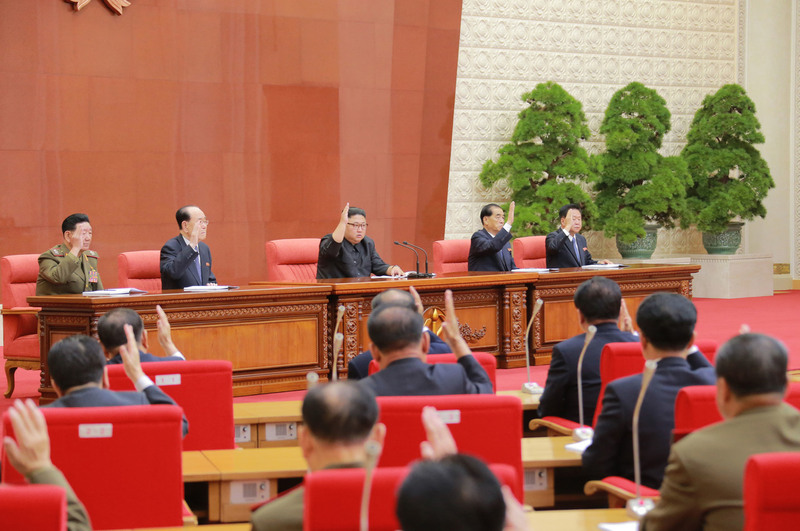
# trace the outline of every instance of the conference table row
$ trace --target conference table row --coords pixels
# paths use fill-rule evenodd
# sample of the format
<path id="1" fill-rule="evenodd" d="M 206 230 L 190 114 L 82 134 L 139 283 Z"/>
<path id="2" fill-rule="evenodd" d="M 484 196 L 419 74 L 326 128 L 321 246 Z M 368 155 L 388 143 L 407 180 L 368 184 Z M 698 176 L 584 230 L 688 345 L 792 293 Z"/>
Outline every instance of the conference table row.
<path id="1" fill-rule="evenodd" d="M 127 295 L 101 296 L 66 295 L 28 297 L 29 305 L 41 308 L 39 321 L 42 404 L 55 399 L 46 362 L 47 353 L 54 342 L 77 333 L 97 336 L 97 319 L 115 307 L 130 307 L 142 316 L 146 330 L 156 332 L 156 305 L 160 305 L 169 316 L 174 342 L 188 359 L 221 359 L 233 362 L 233 391 L 235 396 L 304 389 L 308 372 L 316 372 L 322 381 L 329 379 L 334 363 L 340 376 L 346 374 L 348 360 L 370 347 L 366 326 L 373 296 L 391 287 L 406 290 L 413 285 L 419 292 L 424 306 L 435 314 L 443 314 L 445 290 L 452 289 L 461 334 L 473 350 L 495 354 L 499 368 L 525 367 L 527 355 L 533 364 L 548 364 L 553 345 L 580 332 L 572 299 L 577 286 L 598 273 L 618 281 L 631 313 L 648 294 L 658 291 L 674 292 L 692 297 L 692 275 L 700 269 L 697 265 L 643 265 L 601 270 L 578 268 L 548 272 L 528 271 L 497 273 L 451 273 L 425 279 L 400 279 L 380 278 L 332 279 L 295 283 L 254 282 L 238 289 L 184 292 L 173 290 Z M 526 329 L 534 304 L 540 298 L 545 304 L 535 317 L 526 353 Z M 333 338 L 337 330 L 345 337 L 340 351 L 333 353 Z M 340 329 L 334 330 L 338 308 L 345 308 Z M 163 354 L 156 341 L 149 342 L 153 354 Z"/>

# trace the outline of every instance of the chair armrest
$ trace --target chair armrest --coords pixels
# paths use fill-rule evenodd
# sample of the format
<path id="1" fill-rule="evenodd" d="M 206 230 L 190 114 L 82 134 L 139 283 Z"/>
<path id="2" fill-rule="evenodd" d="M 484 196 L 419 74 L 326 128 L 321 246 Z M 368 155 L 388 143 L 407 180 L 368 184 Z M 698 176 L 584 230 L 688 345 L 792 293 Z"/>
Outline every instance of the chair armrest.
<path id="1" fill-rule="evenodd" d="M 548 428 L 548 436 L 553 436 L 564 435 L 571 436 L 574 429 L 579 427 L 579 423 L 558 417 L 549 416 L 538 419 L 532 419 L 529 424 L 529 429 L 533 431 L 541 427 Z"/>
<path id="2" fill-rule="evenodd" d="M 587 482 L 584 487 L 584 494 L 591 496 L 601 491 L 607 493 L 609 508 L 624 508 L 628 500 L 636 498 L 636 487 L 635 483 L 625 478 L 613 476 L 609 476 L 601 480 L 595 480 Z M 641 486 L 641 494 L 643 498 L 651 498 L 657 501 L 660 497 L 659 491 L 645 486 Z"/>
<path id="3" fill-rule="evenodd" d="M 37 315 L 41 308 L 39 307 L 14 307 L 9 309 L 3 308 L 1 312 L 3 315 Z"/>

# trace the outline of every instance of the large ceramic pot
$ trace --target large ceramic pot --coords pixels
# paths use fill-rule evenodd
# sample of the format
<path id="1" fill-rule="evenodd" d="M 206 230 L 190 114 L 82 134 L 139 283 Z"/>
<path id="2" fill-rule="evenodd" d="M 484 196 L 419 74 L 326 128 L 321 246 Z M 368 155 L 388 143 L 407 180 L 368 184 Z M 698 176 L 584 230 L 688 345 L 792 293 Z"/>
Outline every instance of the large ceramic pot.
<path id="1" fill-rule="evenodd" d="M 657 243 L 657 231 L 660 226 L 653 224 L 648 224 L 645 227 L 646 236 L 638 239 L 631 243 L 623 243 L 617 238 L 616 242 L 617 248 L 623 259 L 649 259 L 655 251 Z"/>
<path id="2" fill-rule="evenodd" d="M 728 255 L 735 254 L 741 244 L 741 230 L 744 224 L 743 222 L 730 222 L 726 231 L 719 233 L 712 233 L 702 232 L 702 238 L 703 246 L 709 254 L 718 254 Z"/>

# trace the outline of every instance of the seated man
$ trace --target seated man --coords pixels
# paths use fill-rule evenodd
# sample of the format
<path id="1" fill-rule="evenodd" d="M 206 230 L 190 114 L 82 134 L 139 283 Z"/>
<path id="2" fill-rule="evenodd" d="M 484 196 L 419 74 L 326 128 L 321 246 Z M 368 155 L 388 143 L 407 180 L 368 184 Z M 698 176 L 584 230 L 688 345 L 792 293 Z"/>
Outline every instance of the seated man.
<path id="1" fill-rule="evenodd" d="M 377 275 L 390 275 L 399 276 L 405 274 L 399 266 L 386 264 L 377 253 L 373 239 L 366 236 L 367 225 L 365 210 L 358 208 L 350 207 L 348 202 L 341 213 L 339 222 L 333 233 L 325 235 L 320 241 L 316 279 L 337 278 L 368 277 L 372 274 Z"/>
<path id="2" fill-rule="evenodd" d="M 120 351 L 127 376 L 134 384 L 136 391 L 113 391 L 108 389 L 108 379 L 105 371 L 106 361 L 99 343 L 93 338 L 83 335 L 74 335 L 59 341 L 51 347 L 47 359 L 52 384 L 59 398 L 45 407 L 91 407 L 157 404 L 176 405 L 174 401 L 153 383 L 142 371 L 132 327 L 124 324 L 128 343 L 120 347 Z M 188 434 L 188 420 L 183 416 L 183 435 Z"/>
<path id="3" fill-rule="evenodd" d="M 209 222 L 204 213 L 198 206 L 188 205 L 179 209 L 176 213 L 176 220 L 179 227 L 180 234 L 166 242 L 160 251 L 160 271 L 163 290 L 174 289 L 182 289 L 186 287 L 216 284 L 216 278 L 211 270 L 212 264 L 210 249 L 208 245 L 202 241 L 206 239 Z"/>
<path id="4" fill-rule="evenodd" d="M 408 307 L 422 314 L 424 310 L 419 296 L 413 286 L 407 292 L 397 289 L 390 289 L 380 293 L 373 298 L 371 304 L 372 312 L 385 305 L 396 305 Z M 371 351 L 367 349 L 349 361 L 347 379 L 352 380 L 359 380 L 367 377 L 370 362 L 373 358 Z M 429 336 L 430 341 L 429 354 L 450 353 L 450 347 L 427 327 L 423 326 L 423 332 Z"/>
<path id="5" fill-rule="evenodd" d="M 65 218 L 61 225 L 62 242 L 39 256 L 38 260 L 39 266 L 35 295 L 79 294 L 85 291 L 93 291 L 102 290 L 103 286 L 98 270 L 98 253 L 89 249 L 92 239 L 92 227 L 86 214 L 76 213 Z"/>
<path id="6" fill-rule="evenodd" d="M 515 202 L 511 201 L 509 209 L 509 214 L 507 223 L 503 212 L 499 205 L 493 203 L 484 206 L 479 214 L 483 228 L 472 235 L 468 260 L 468 271 L 510 271 L 516 268 L 510 246 L 511 236 L 510 232 L 514 219 Z"/>
<path id="7" fill-rule="evenodd" d="M 382 445 L 385 433 L 385 426 L 377 423 L 378 407 L 375 397 L 368 389 L 351 382 L 334 382 L 310 388 L 303 401 L 302 410 L 303 423 L 298 432 L 298 441 L 310 472 L 325 469 L 363 467 L 367 460 L 365 444 L 373 439 Z M 258 508 L 252 515 L 253 529 L 257 531 L 274 529 L 302 531 L 303 527 L 303 490 L 302 486 L 283 494 Z"/>
<path id="8" fill-rule="evenodd" d="M 444 324 L 445 340 L 452 349 L 457 359 L 457 364 L 441 364 L 429 365 L 425 361 L 429 346 L 429 337 L 422 333 L 423 320 L 419 313 L 407 307 L 399 306 L 384 306 L 371 313 L 368 320 L 368 331 L 371 342 L 370 350 L 382 370 L 358 382 L 370 389 L 378 396 L 438 395 L 492 393 L 492 384 L 486 372 L 474 358 L 464 339 L 459 334 L 451 290 L 447 290 L 445 294 L 446 320 Z"/>
<path id="9" fill-rule="evenodd" d="M 600 365 L 601 352 L 607 343 L 616 342 L 634 342 L 640 339 L 629 331 L 621 331 L 618 326 L 622 299 L 620 288 L 616 282 L 601 276 L 596 276 L 582 283 L 577 289 L 573 298 L 581 328 L 585 331 L 593 324 L 598 330 L 587 348 L 582 365 L 582 376 L 584 423 L 591 426 L 601 386 Z M 557 416 L 579 423 L 579 414 L 577 368 L 579 357 L 584 345 L 586 333 L 572 337 L 554 346 L 545 386 L 538 409 L 540 416 Z M 624 316 L 630 325 L 630 320 L 626 311 Z"/>
<path id="10" fill-rule="evenodd" d="M 783 401 L 786 391 L 787 351 L 781 343 L 770 337 L 759 334 L 743 334 L 730 340 L 719 349 L 716 359 L 717 406 L 725 421 L 694 432 L 673 445 L 660 492 L 660 502 L 641 522 L 641 530 L 661 530 L 742 529 L 744 524 L 743 505 L 743 480 L 745 465 L 750 456 L 758 453 L 800 451 L 800 412 Z"/>
<path id="11" fill-rule="evenodd" d="M 674 404 L 678 391 L 685 386 L 713 384 L 715 380 L 714 369 L 700 352 L 689 352 L 694 340 L 694 330 L 697 314 L 693 303 L 678 293 L 656 293 L 647 297 L 638 308 L 637 320 L 644 359 L 657 361 L 657 367 L 644 397 L 639 418 L 640 463 L 642 484 L 656 489 L 661 483 L 668 458 L 674 422 Z M 584 468 L 594 480 L 608 476 L 621 476 L 633 481 L 634 475 L 632 436 L 633 411 L 642 385 L 642 373 L 616 380 L 607 385 L 600 414 L 595 427 L 592 443 L 584 452 L 582 458 Z"/>
<path id="12" fill-rule="evenodd" d="M 172 341 L 169 322 L 165 313 L 158 304 L 156 308 L 159 317 L 157 322 L 159 342 L 167 356 L 163 357 L 156 356 L 146 352 L 148 345 L 148 337 L 145 331 L 141 317 L 133 310 L 126 308 L 115 308 L 103 315 L 98 322 L 98 335 L 106 355 L 108 364 L 120 364 L 124 362 L 120 353 L 120 347 L 127 344 L 127 339 L 124 328 L 126 324 L 131 326 L 133 331 L 139 355 L 140 362 L 165 361 L 174 361 L 185 360 L 183 354 L 177 349 Z"/>
<path id="13" fill-rule="evenodd" d="M 582 227 L 582 214 L 578 204 L 569 204 L 564 206 L 559 210 L 560 228 L 546 236 L 546 264 L 548 268 L 566 268 L 579 267 L 598 263 L 603 264 L 612 263 L 607 260 L 598 261 L 593 259 L 587 247 L 586 239 L 579 233 Z"/>
<path id="14" fill-rule="evenodd" d="M 4 449 L 12 466 L 18 471 L 32 484 L 47 484 L 61 487 L 66 491 L 67 508 L 67 531 L 80 531 L 92 529 L 87 511 L 74 492 L 64 476 L 53 464 L 50 459 L 50 443 L 45 417 L 30 398 L 24 403 L 18 399 L 8 410 L 16 441 L 7 435 L 4 439 Z"/>

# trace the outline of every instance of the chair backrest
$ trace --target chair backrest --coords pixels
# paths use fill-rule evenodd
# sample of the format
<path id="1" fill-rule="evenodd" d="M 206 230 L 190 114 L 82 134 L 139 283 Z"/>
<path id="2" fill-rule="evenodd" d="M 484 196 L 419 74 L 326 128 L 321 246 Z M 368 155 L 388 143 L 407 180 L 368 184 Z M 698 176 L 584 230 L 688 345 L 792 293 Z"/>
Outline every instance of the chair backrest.
<path id="1" fill-rule="evenodd" d="M 20 530 L 25 529 L 54 531 L 67 529 L 67 514 L 66 493 L 62 487 L 51 485 L 0 485 L 0 513 L 4 530 Z"/>
<path id="2" fill-rule="evenodd" d="M 545 244 L 546 236 L 530 236 L 526 237 L 517 238 L 513 241 L 514 261 L 518 268 L 546 268 L 546 246 Z"/>
<path id="3" fill-rule="evenodd" d="M 126 252 L 118 254 L 118 279 L 119 287 L 128 287 L 135 288 L 150 292 L 155 291 L 160 291 L 162 287 L 160 271 L 160 250 L 145 250 L 139 251 Z"/>
<path id="4" fill-rule="evenodd" d="M 365 469 L 347 469 L 322 470 L 307 475 L 304 481 L 304 506 L 303 529 L 307 531 L 349 531 L 359 528 L 359 520 Z M 374 470 L 369 505 L 369 530 L 374 531 L 394 531 L 401 528 L 396 516 L 397 491 L 411 469 L 407 467 L 379 467 Z M 517 483 L 516 471 L 508 465 L 492 464 L 489 467 L 502 484 L 512 487 Z"/>
<path id="5" fill-rule="evenodd" d="M 796 487 L 800 481 L 800 452 L 778 452 L 752 455 L 745 465 L 743 490 L 744 510 L 744 531 L 757 531 L 783 529 L 792 529 L 800 519 L 800 490 Z"/>
<path id="6" fill-rule="evenodd" d="M 592 426 L 595 426 L 601 412 L 605 389 L 608 383 L 614 380 L 643 372 L 645 360 L 642 355 L 642 350 L 640 342 L 631 342 L 627 343 L 608 343 L 602 348 L 600 364 L 601 386 Z M 711 341 L 699 341 L 695 343 L 700 350 L 712 364 L 716 351 L 716 343 Z"/>
<path id="7" fill-rule="evenodd" d="M 478 363 L 483 367 L 492 383 L 493 388 L 495 392 L 497 391 L 496 374 L 497 361 L 495 356 L 489 353 L 477 352 L 472 353 Z M 449 353 L 443 354 L 427 354 L 427 363 L 433 364 L 444 363 L 456 363 L 456 359 L 455 354 Z M 380 370 L 379 364 L 374 359 L 370 361 L 367 374 L 371 375 Z"/>
<path id="8" fill-rule="evenodd" d="M 439 240 L 433 242 L 433 272 L 437 274 L 468 271 L 468 259 L 471 240 L 467 239 L 458 239 L 456 240 Z"/>
<path id="9" fill-rule="evenodd" d="M 230 449 L 235 448 L 234 435 L 232 374 L 232 362 L 216 360 L 199 361 L 171 361 L 142 363 L 143 370 L 152 380 L 182 408 L 189 423 L 189 433 L 183 440 L 183 450 L 197 450 Z M 111 389 L 122 391 L 135 389 L 125 373 L 123 365 L 108 365 L 109 384 Z"/>
<path id="10" fill-rule="evenodd" d="M 21 255 L 8 255 L 0 258 L 0 272 L 2 295 L 2 306 L 6 309 L 28 307 L 27 297 L 35 295 L 36 285 L 39 270 L 37 254 L 23 254 Z M 36 334 L 38 343 L 38 319 L 33 315 L 5 315 L 3 321 L 4 345 L 8 346 L 16 339 L 27 335 Z"/>
<path id="11" fill-rule="evenodd" d="M 490 395 L 445 395 L 441 396 L 378 397 L 380 412 L 379 421 L 386 425 L 387 432 L 383 450 L 378 466 L 405 466 L 420 457 L 419 444 L 427 438 L 420 418 L 424 406 L 433 406 L 437 409 L 453 435 L 459 451 L 479 457 L 488 463 L 497 463 L 510 465 L 517 471 L 518 481 L 513 490 L 518 499 L 522 500 L 522 485 L 523 475 L 521 449 L 522 425 L 522 405 L 519 399 L 512 396 Z"/>
<path id="12" fill-rule="evenodd" d="M 181 409 L 176 406 L 144 406 L 76 408 L 43 408 L 48 427 L 52 462 L 60 469 L 87 510 L 93 526 L 98 529 L 110 529 L 173 526 L 181 526 L 183 493 L 181 442 Z M 5 454 L 2 463 L 2 481 L 21 485 L 25 480 L 10 464 Z M 3 415 L 4 434 L 11 435 L 13 431 L 8 412 Z"/>
<path id="13" fill-rule="evenodd" d="M 297 238 L 293 239 L 272 240 L 266 243 L 267 279 L 273 281 L 307 281 L 316 279 L 319 250 L 320 238 Z"/>

